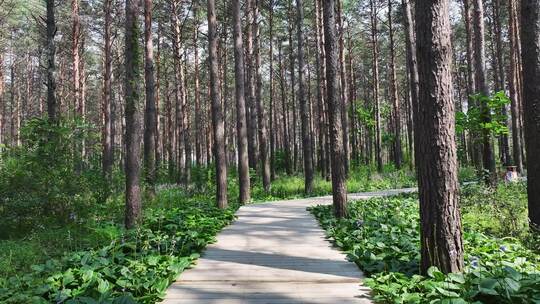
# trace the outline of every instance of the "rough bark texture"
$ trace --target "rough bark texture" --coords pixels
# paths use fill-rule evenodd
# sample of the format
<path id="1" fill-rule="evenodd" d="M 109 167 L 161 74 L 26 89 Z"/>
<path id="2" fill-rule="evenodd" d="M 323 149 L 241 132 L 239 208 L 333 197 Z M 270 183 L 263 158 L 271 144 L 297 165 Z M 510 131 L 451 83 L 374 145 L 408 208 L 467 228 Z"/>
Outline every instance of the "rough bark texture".
<path id="1" fill-rule="evenodd" d="M 144 0 L 144 21 L 145 51 L 145 82 L 146 104 L 144 116 L 145 125 L 144 126 L 144 154 L 145 176 L 150 189 L 150 193 L 154 192 L 156 173 L 155 151 L 156 139 L 155 137 L 157 125 L 156 113 L 155 90 L 155 68 L 153 51 L 152 22 L 152 0 Z"/>
<path id="2" fill-rule="evenodd" d="M 269 67 L 270 83 L 269 87 L 270 91 L 269 93 L 270 119 L 269 117 L 270 123 L 269 127 L 270 131 L 270 162 L 271 180 L 275 180 L 275 151 L 277 132 L 273 132 L 274 128 L 276 124 L 275 115 L 276 111 L 275 106 L 275 102 L 274 71 L 274 54 L 273 41 L 274 37 L 273 28 L 273 18 L 274 0 L 269 0 L 268 16 L 269 22 Z"/>
<path id="3" fill-rule="evenodd" d="M 341 109 L 342 120 L 343 142 L 345 157 L 345 170 L 348 175 L 349 167 L 350 154 L 349 149 L 349 118 L 347 113 L 347 109 L 349 106 L 350 99 L 347 78 L 347 67 L 345 63 L 344 30 L 343 12 L 342 5 L 342 0 L 336 0 L 337 10 L 336 20 L 338 29 L 339 53 L 340 77 L 340 87 L 342 110 Z"/>
<path id="4" fill-rule="evenodd" d="M 370 4 L 371 10 L 370 9 L 371 25 L 371 40 L 373 67 L 373 100 L 375 111 L 375 153 L 377 168 L 378 172 L 382 172 L 383 168 L 382 155 L 382 146 L 381 123 L 381 119 L 379 95 L 380 91 L 379 84 L 379 74 L 378 51 L 378 32 L 377 28 L 378 24 L 377 19 L 377 4 L 375 0 L 370 0 Z"/>
<path id="5" fill-rule="evenodd" d="M 71 51 L 73 60 L 72 65 L 73 88 L 74 90 L 74 103 L 77 115 L 82 116 L 81 88 L 80 85 L 80 58 L 79 53 L 80 29 L 79 4 L 79 0 L 72 0 L 71 3 L 72 12 L 71 10 L 72 20 L 72 47 Z"/>
<path id="6" fill-rule="evenodd" d="M 56 70 L 55 61 L 55 55 L 56 51 L 54 38 L 56 33 L 56 25 L 54 7 L 54 0 L 46 0 L 46 29 L 47 37 L 46 41 L 47 59 L 47 106 L 48 116 L 50 120 L 55 121 L 57 117 L 56 83 L 55 74 Z"/>
<path id="7" fill-rule="evenodd" d="M 520 123 L 521 118 L 520 107 L 520 97 L 519 90 L 520 90 L 518 78 L 520 70 L 518 56 L 520 56 L 518 52 L 518 41 L 517 37 L 518 33 L 515 14 L 516 12 L 516 4 L 512 1 L 508 1 L 509 21 L 509 33 L 510 55 L 509 53 L 510 60 L 508 81 L 509 83 L 509 90 L 511 102 L 512 130 L 512 148 L 514 165 L 517 167 L 518 172 L 523 172 L 522 143 L 522 129 Z"/>
<path id="8" fill-rule="evenodd" d="M 339 88 L 338 81 L 339 74 L 338 51 L 338 40 L 336 36 L 335 1 L 333 0 L 325 0 L 323 6 L 325 42 L 326 64 L 327 94 L 327 104 L 329 112 L 330 128 L 331 155 L 333 204 L 335 215 L 340 218 L 347 216 L 347 202 L 346 175 L 344 163 L 344 152 L 342 136 L 341 113 L 341 104 L 339 96 Z"/>
<path id="9" fill-rule="evenodd" d="M 240 0 L 233 0 L 232 6 L 233 12 L 234 32 L 233 30 L 235 65 L 235 91 L 237 123 L 238 166 L 239 186 L 239 201 L 242 205 L 250 201 L 250 197 L 249 158 L 248 157 L 248 144 L 246 118 L 245 83 L 244 59 L 241 18 Z"/>
<path id="10" fill-rule="evenodd" d="M 390 94 L 393 110 L 392 114 L 394 139 L 393 146 L 393 157 L 396 168 L 401 168 L 402 164 L 401 128 L 401 120 L 400 105 L 398 93 L 397 79 L 395 63 L 395 53 L 394 32 L 392 16 L 393 11 L 392 8 L 392 0 L 388 0 L 388 24 L 389 28 L 390 58 Z"/>
<path id="11" fill-rule="evenodd" d="M 523 74 L 523 92 L 525 128 L 525 139 L 527 163 L 527 185 L 529 217 L 531 226 L 538 228 L 540 227 L 540 187 L 538 187 L 540 181 L 540 79 L 540 0 L 522 0 L 521 5 L 521 30 L 522 52 Z"/>
<path id="12" fill-rule="evenodd" d="M 126 0 L 125 47 L 125 109 L 126 133 L 125 145 L 126 143 L 125 160 L 126 182 L 126 203 L 125 226 L 129 229 L 134 227 L 138 224 L 141 214 L 140 171 L 140 137 L 141 129 L 139 105 L 141 101 L 140 95 L 142 87 L 141 62 L 142 56 L 139 44 L 140 34 L 139 23 L 138 19 L 139 13 L 139 1 L 135 0 Z"/>
<path id="13" fill-rule="evenodd" d="M 421 272 L 425 274 L 430 266 L 436 266 L 445 273 L 461 271 L 463 267 L 463 250 L 460 213 L 458 203 L 457 161 L 454 126 L 454 108 L 451 69 L 452 51 L 450 37 L 449 0 L 423 0 L 416 3 L 416 26 L 419 75 L 419 101 L 417 114 L 415 118 L 416 131 L 414 135 L 418 138 L 417 153 L 420 157 L 417 161 L 420 205 L 421 231 Z"/>
<path id="14" fill-rule="evenodd" d="M 103 86 L 103 97 L 102 108 L 103 116 L 102 143 L 103 147 L 102 158 L 102 169 L 105 177 L 110 178 L 112 174 L 113 158 L 113 144 L 114 138 L 112 132 L 113 123 L 112 118 L 112 97 L 111 93 L 112 79 L 112 61 L 111 38 L 111 25 L 112 21 L 111 14 L 112 9 L 111 4 L 112 0 L 104 0 L 104 7 L 105 20 L 104 29 L 104 63 Z"/>
<path id="15" fill-rule="evenodd" d="M 218 57 L 217 51 L 218 39 L 215 5 L 215 0 L 207 0 L 208 31 L 209 51 L 209 63 L 211 106 L 213 131 L 214 145 L 214 155 L 216 171 L 216 194 L 217 206 L 222 209 L 227 208 L 227 168 L 225 148 L 225 131 L 221 100 Z"/>
<path id="16" fill-rule="evenodd" d="M 313 157 L 310 128 L 309 123 L 309 105 L 305 95 L 305 72 L 306 74 L 304 59 L 304 44 L 303 23 L 304 17 L 303 4 L 303 0 L 296 0 L 297 22 L 298 65 L 299 69 L 298 84 L 299 85 L 298 92 L 298 100 L 300 107 L 302 129 L 303 158 L 305 182 L 305 189 L 304 187 L 305 194 L 310 194 L 313 190 L 313 182 L 314 178 L 313 165 Z"/>
<path id="17" fill-rule="evenodd" d="M 291 153 L 289 135 L 289 131 L 288 110 L 287 99 L 285 89 L 285 76 L 283 64 L 282 46 L 280 43 L 278 46 L 278 52 L 280 80 L 280 89 L 282 105 L 283 136 L 284 154 L 285 169 L 287 174 L 290 175 L 292 174 L 291 159 Z"/>
<path id="18" fill-rule="evenodd" d="M 472 26 L 472 21 L 473 15 L 471 2 L 476 0 L 464 0 L 464 18 L 466 33 L 466 41 L 467 45 L 466 49 L 467 59 L 467 100 L 471 107 L 477 106 L 470 97 L 477 93 L 477 88 L 475 79 L 474 62 L 474 36 Z M 478 132 L 475 131 L 470 133 L 470 139 L 471 143 L 469 149 L 473 163 L 478 170 L 482 168 L 481 160 L 482 157 L 481 148 L 478 143 Z"/>
<path id="19" fill-rule="evenodd" d="M 5 134 L 4 135 L 5 115 L 5 103 L 3 93 L 4 95 L 4 73 L 3 75 L 4 69 L 4 55 L 0 53 L 0 144 L 1 146 L 4 142 L 4 138 Z"/>
<path id="20" fill-rule="evenodd" d="M 258 21 L 259 17 L 259 1 L 257 0 L 254 7 L 254 21 L 253 25 L 254 37 L 255 74 L 256 86 L 255 102 L 257 114 L 258 128 L 259 151 L 263 188 L 266 192 L 270 192 L 270 179 L 271 175 L 270 168 L 270 161 L 268 153 L 268 145 L 267 122 L 266 111 L 262 99 L 262 84 L 261 63 L 260 38 Z"/>
<path id="21" fill-rule="evenodd" d="M 292 142 L 293 147 L 292 168 L 295 173 L 298 167 L 299 150 L 297 138 L 297 124 L 296 93 L 295 59 L 293 41 L 293 36 L 294 20 L 293 15 L 292 0 L 287 1 L 288 8 L 287 10 L 288 22 L 287 26 L 289 47 L 289 69 L 291 84 L 291 110 L 292 120 L 290 123 L 290 128 L 292 132 L 289 137 Z"/>
<path id="22" fill-rule="evenodd" d="M 416 53 L 416 44 L 414 32 L 414 23 L 413 21 L 411 5 L 409 0 L 402 0 L 402 5 L 404 13 L 404 18 L 403 18 L 405 33 L 405 38 L 407 53 L 406 51 L 409 88 L 409 95 L 411 108 L 409 120 L 410 121 L 409 132 L 413 133 L 414 126 L 413 119 L 418 107 L 419 86 L 417 58 Z M 417 136 L 414 136 L 413 143 L 413 151 L 415 151 L 416 141 Z M 417 155 L 413 152 L 414 157 L 414 161 L 411 161 L 411 165 L 418 159 Z"/>
<path id="23" fill-rule="evenodd" d="M 255 83 L 254 70 L 255 72 L 254 55 L 254 34 L 253 26 L 255 17 L 254 16 L 254 0 L 246 0 L 246 6 L 247 22 L 246 33 L 247 31 L 246 40 L 246 79 L 247 83 L 246 88 L 246 96 L 247 104 L 246 113 L 248 128 L 247 132 L 248 136 L 248 153 L 250 168 L 257 170 L 258 158 L 257 151 L 258 153 L 257 142 L 257 118 L 255 102 Z"/>
<path id="24" fill-rule="evenodd" d="M 202 138 L 204 133 L 202 129 L 201 119 L 202 121 L 201 112 L 200 85 L 199 68 L 199 51 L 197 43 L 198 42 L 199 22 L 197 15 L 194 13 L 196 19 L 195 21 L 196 23 L 194 27 L 193 37 L 194 67 L 194 74 L 195 104 L 195 159 L 197 166 L 202 166 Z"/>

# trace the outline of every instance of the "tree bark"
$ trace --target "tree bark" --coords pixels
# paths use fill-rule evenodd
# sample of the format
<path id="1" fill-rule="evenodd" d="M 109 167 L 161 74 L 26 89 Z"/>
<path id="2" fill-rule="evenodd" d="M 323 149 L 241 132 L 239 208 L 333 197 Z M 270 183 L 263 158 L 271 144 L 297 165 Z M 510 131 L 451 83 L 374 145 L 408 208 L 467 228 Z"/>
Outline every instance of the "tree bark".
<path id="1" fill-rule="evenodd" d="M 377 168 L 378 172 L 383 172 L 382 151 L 381 124 L 380 104 L 379 97 L 379 73 L 378 52 L 378 48 L 377 9 L 377 4 L 375 0 L 370 0 L 370 4 L 371 10 L 370 9 L 371 23 L 371 38 L 373 61 L 373 101 L 375 109 L 375 149 Z"/>
<path id="2" fill-rule="evenodd" d="M 429 267 L 435 266 L 445 273 L 462 271 L 463 265 L 463 250 L 460 213 L 458 199 L 457 161 L 454 124 L 455 117 L 454 110 L 451 67 L 452 55 L 450 35 L 449 0 L 423 0 L 416 3 L 416 26 L 419 75 L 419 106 L 415 119 L 415 134 L 418 144 L 416 148 L 419 159 L 417 159 L 420 206 L 421 234 L 421 273 L 426 274 Z"/>
<path id="3" fill-rule="evenodd" d="M 347 200 L 346 175 L 344 163 L 344 151 L 342 134 L 341 115 L 341 102 L 339 96 L 339 91 L 338 78 L 339 74 L 338 51 L 338 40 L 336 36 L 335 0 L 325 0 L 323 6 L 325 42 L 326 64 L 327 94 L 327 103 L 329 111 L 330 129 L 330 138 L 332 150 L 331 155 L 332 179 L 333 204 L 336 217 L 342 218 L 347 216 Z"/>
<path id="4" fill-rule="evenodd" d="M 248 136 L 248 153 L 250 168 L 257 170 L 258 158 L 257 151 L 258 153 L 257 142 L 257 116 L 255 102 L 255 80 L 254 50 L 254 30 L 253 26 L 255 21 L 254 10 L 254 0 L 246 0 L 246 8 L 245 8 L 247 16 L 247 34 L 246 41 L 247 45 L 245 50 L 246 54 L 246 75 L 247 87 L 246 85 L 247 103 L 246 113 L 248 128 L 247 132 Z"/>
<path id="5" fill-rule="evenodd" d="M 140 96 L 142 79 L 141 70 L 141 52 L 139 44 L 140 32 L 138 19 L 139 13 L 139 1 L 135 0 L 126 0 L 125 47 L 125 110 L 126 132 L 126 153 L 125 157 L 126 163 L 126 203 L 125 226 L 129 229 L 134 228 L 140 220 L 141 212 L 140 175 L 140 135 L 141 131 L 139 107 L 141 100 Z"/>
<path id="6" fill-rule="evenodd" d="M 348 86 L 347 79 L 347 67 L 345 63 L 344 31 L 344 27 L 342 7 L 342 0 L 337 0 L 337 22 L 338 30 L 339 52 L 340 76 L 340 90 L 342 102 L 342 108 L 341 112 L 342 116 L 343 142 L 345 157 L 345 166 L 346 174 L 348 174 L 349 168 L 350 152 L 349 145 L 349 120 L 347 108 L 348 108 L 350 99 Z"/>
<path id="7" fill-rule="evenodd" d="M 270 166 L 270 161 L 268 153 L 268 138 L 266 121 L 267 119 L 265 110 L 262 99 L 262 77 L 260 69 L 261 69 L 260 38 L 258 21 L 259 13 L 259 1 L 256 0 L 254 7 L 254 18 L 253 22 L 254 42 L 255 70 L 256 89 L 255 102 L 257 112 L 259 148 L 259 153 L 261 164 L 261 173 L 264 192 L 270 192 L 270 181 L 271 177 Z"/>
<path id="8" fill-rule="evenodd" d="M 5 143 L 4 142 L 4 138 L 5 134 L 4 135 L 5 117 L 5 110 L 4 89 L 4 56 L 1 52 L 0 54 L 0 146 Z"/>
<path id="9" fill-rule="evenodd" d="M 111 15 L 112 11 L 112 0 L 104 0 L 104 7 L 105 20 L 104 29 L 104 63 L 103 86 L 103 97 L 102 107 L 103 117 L 102 140 L 103 149 L 102 154 L 102 167 L 103 175 L 108 179 L 110 179 L 112 174 L 113 158 L 113 145 L 114 137 L 112 133 L 113 124 L 112 117 L 112 66 L 111 33 L 111 27 L 112 19 Z"/>
<path id="10" fill-rule="evenodd" d="M 72 36 L 72 46 L 71 53 L 73 60 L 72 64 L 72 68 L 74 103 L 77 115 L 82 116 L 81 90 L 80 85 L 80 69 L 79 71 L 80 63 L 79 49 L 80 29 L 79 4 L 79 0 L 71 0 Z"/>
<path id="11" fill-rule="evenodd" d="M 283 64 L 282 47 L 281 42 L 278 46 L 278 50 L 280 81 L 280 87 L 282 103 L 283 131 L 284 155 L 285 168 L 287 175 L 292 175 L 291 158 L 291 153 L 289 135 L 288 107 L 287 103 L 287 99 L 285 89 L 285 76 Z"/>
<path id="12" fill-rule="evenodd" d="M 482 0 L 474 0 L 474 51 L 475 81 L 479 91 L 484 96 L 490 96 L 486 82 L 485 53 L 484 24 L 484 12 Z M 487 182 L 491 183 L 495 177 L 495 161 L 492 144 L 491 143 L 491 135 L 489 130 L 483 128 L 482 133 L 482 151 L 483 169 L 489 171 L 490 176 Z M 485 102 L 480 101 L 481 117 L 482 122 L 486 124 L 491 123 L 491 114 L 489 108 Z"/>
<path id="13" fill-rule="evenodd" d="M 520 122 L 521 116 L 520 105 L 521 101 L 519 92 L 520 88 L 518 78 L 520 72 L 518 46 L 518 31 L 516 21 L 516 3 L 513 1 L 508 1 L 509 21 L 508 20 L 509 27 L 508 34 L 509 38 L 510 50 L 509 58 L 510 56 L 509 75 L 508 79 L 509 85 L 509 90 L 511 102 L 512 130 L 512 142 L 513 160 L 518 172 L 523 173 L 522 142 L 522 130 Z"/>
<path id="14" fill-rule="evenodd" d="M 503 51 L 502 33 L 501 14 L 501 0 L 492 0 L 493 18 L 493 25 L 494 53 L 495 64 L 493 72 L 495 76 L 495 91 L 505 91 L 505 79 Z M 502 163 L 507 166 L 513 162 L 509 149 L 509 139 L 507 134 L 504 134 L 499 137 L 500 143 L 500 155 Z M 505 117 L 507 117 L 508 113 L 507 107 L 505 104 L 501 110 L 501 114 Z M 505 120 L 505 126 L 507 126 L 507 120 Z"/>
<path id="15" fill-rule="evenodd" d="M 407 67 L 409 86 L 410 109 L 409 118 L 409 125 L 408 127 L 411 139 L 413 140 L 412 145 L 413 151 L 415 151 L 416 142 L 415 140 L 416 136 L 412 136 L 414 132 L 414 116 L 418 108 L 419 89 L 418 70 L 416 51 L 416 43 L 414 31 L 414 21 L 413 21 L 411 5 L 409 0 L 402 0 L 402 5 L 404 13 L 403 23 L 404 23 L 406 48 L 407 50 L 406 54 L 407 60 Z M 411 160 L 411 167 L 417 161 L 418 156 L 413 152 L 410 156 L 414 156 L 414 160 Z"/>
<path id="16" fill-rule="evenodd" d="M 51 121 L 57 121 L 57 111 L 56 88 L 56 79 L 55 75 L 56 71 L 55 60 L 55 56 L 56 50 L 54 38 L 57 30 L 56 25 L 54 7 L 54 0 L 46 0 L 46 29 L 47 37 L 46 41 L 47 59 L 47 106 L 48 116 Z"/>
<path id="17" fill-rule="evenodd" d="M 152 0 L 144 0 L 144 25 L 145 47 L 145 80 L 146 106 L 144 116 L 145 125 L 144 126 L 144 158 L 146 183 L 147 181 L 150 193 L 155 195 L 156 166 L 155 159 L 155 148 L 156 144 L 155 139 L 156 127 L 157 129 L 156 120 L 155 85 L 155 68 L 153 50 L 152 23 Z"/>
<path id="18" fill-rule="evenodd" d="M 521 5 L 521 33 L 523 73 L 523 90 L 525 129 L 525 139 L 527 163 L 527 181 L 528 207 L 530 223 L 531 227 L 538 229 L 540 226 L 540 187 L 537 186 L 540 184 L 540 140 L 538 136 L 540 133 L 540 27 L 540 0 L 522 0 Z"/>
<path id="19" fill-rule="evenodd" d="M 235 89 L 237 128 L 238 162 L 239 192 L 239 200 L 240 204 L 247 204 L 250 200 L 250 184 L 249 169 L 248 146 L 246 112 L 245 89 L 244 53 L 243 49 L 242 28 L 241 17 L 240 0 L 233 0 L 233 14 L 234 30 L 233 34 L 234 38 L 235 74 Z"/>
<path id="20" fill-rule="evenodd" d="M 203 132 L 201 124 L 202 117 L 201 116 L 201 104 L 200 93 L 199 60 L 198 39 L 199 25 L 199 21 L 198 16 L 194 13 L 195 19 L 195 23 L 193 35 L 194 53 L 194 77 L 195 85 L 194 83 L 195 90 L 194 94 L 195 94 L 195 149 L 195 161 L 198 167 L 202 165 L 202 144 Z"/>
<path id="21" fill-rule="evenodd" d="M 299 155 L 298 151 L 299 149 L 297 139 L 297 121 L 296 98 L 296 89 L 295 64 L 295 60 L 293 42 L 293 30 L 294 24 L 292 4 L 292 0 L 287 1 L 288 8 L 287 12 L 288 20 L 287 31 L 288 29 L 289 55 L 289 70 L 291 82 L 291 102 L 292 126 L 290 125 L 292 132 L 290 135 L 290 139 L 292 140 L 293 151 L 292 152 L 292 168 L 295 173 L 298 168 L 298 161 Z"/>
<path id="22" fill-rule="evenodd" d="M 273 18 L 274 0 L 269 0 L 269 11 L 268 9 L 269 17 L 269 71 L 270 79 L 269 77 L 270 84 L 269 86 L 270 90 L 269 94 L 270 114 L 270 126 L 269 126 L 271 134 L 270 137 L 270 164 L 271 180 L 275 180 L 275 170 L 276 172 L 275 164 L 276 136 L 277 136 L 276 132 L 273 132 L 276 123 L 275 116 L 276 109 L 275 108 L 275 99 L 274 92 L 275 94 L 274 79 L 274 54 L 273 41 L 274 37 L 273 26 Z"/>
<path id="23" fill-rule="evenodd" d="M 393 153 L 394 162 L 397 169 L 400 169 L 402 165 L 402 156 L 401 133 L 401 115 L 396 72 L 395 61 L 395 51 L 394 32 L 392 16 L 393 11 L 392 8 L 392 0 L 388 0 L 388 24 L 389 28 L 390 58 L 390 94 L 393 110 L 392 114 L 394 139 Z"/>
<path id="24" fill-rule="evenodd" d="M 223 114 L 221 104 L 221 97 L 217 49 L 218 41 L 217 24 L 215 6 L 215 0 L 207 0 L 208 31 L 209 51 L 209 65 L 211 97 L 211 105 L 214 145 L 214 155 L 216 170 L 216 194 L 217 206 L 221 209 L 227 208 L 227 163 L 225 149 L 225 135 Z"/>
<path id="25" fill-rule="evenodd" d="M 305 74 L 306 72 L 304 60 L 304 44 L 303 23 L 304 19 L 303 0 L 296 0 L 297 22 L 297 34 L 298 56 L 298 66 L 299 70 L 298 83 L 299 87 L 298 92 L 298 101 L 300 106 L 302 129 L 303 160 L 304 166 L 305 187 L 304 190 L 305 194 L 308 195 L 312 193 L 313 189 L 314 174 L 313 169 L 313 157 L 312 148 L 309 119 L 309 104 L 305 97 Z"/>

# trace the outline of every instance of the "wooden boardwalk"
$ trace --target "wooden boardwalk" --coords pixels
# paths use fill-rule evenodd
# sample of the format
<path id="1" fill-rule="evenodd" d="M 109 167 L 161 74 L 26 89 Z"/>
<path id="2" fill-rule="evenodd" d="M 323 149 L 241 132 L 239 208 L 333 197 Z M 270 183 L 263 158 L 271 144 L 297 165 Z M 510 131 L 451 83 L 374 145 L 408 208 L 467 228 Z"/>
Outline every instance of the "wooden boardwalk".
<path id="1" fill-rule="evenodd" d="M 218 235 L 216 243 L 209 246 L 194 268 L 187 270 L 169 288 L 164 303 L 168 304 L 179 303 L 224 303 L 258 303 L 372 303 L 369 299 L 369 290 L 361 285 L 363 274 L 354 263 L 348 262 L 344 254 L 331 246 L 314 217 L 305 210 L 310 205 L 331 203 L 331 196 L 324 197 L 271 202 L 244 206 L 239 209 L 237 220 Z M 350 200 L 390 195 L 414 191 L 414 188 L 348 195 Z"/>

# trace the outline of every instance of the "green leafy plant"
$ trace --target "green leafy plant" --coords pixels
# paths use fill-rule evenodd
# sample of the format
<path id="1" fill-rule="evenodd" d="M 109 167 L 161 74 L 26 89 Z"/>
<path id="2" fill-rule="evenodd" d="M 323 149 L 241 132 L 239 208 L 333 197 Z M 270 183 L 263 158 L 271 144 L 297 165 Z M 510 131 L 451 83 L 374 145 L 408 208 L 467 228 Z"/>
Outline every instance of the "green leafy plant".
<path id="1" fill-rule="evenodd" d="M 108 245 L 97 248 L 68 253 L 59 259 L 51 259 L 42 264 L 33 265 L 30 272 L 0 280 L 0 303 L 153 303 L 162 298 L 170 283 L 199 256 L 198 254 L 207 244 L 215 241 L 215 235 L 234 219 L 235 206 L 225 210 L 218 209 L 210 199 L 200 201 L 196 199 L 179 200 L 184 196 L 179 189 L 170 189 L 159 193 L 154 207 L 145 210 L 144 225 L 134 231 L 125 231 L 120 226 L 115 229 L 108 227 L 105 232 L 112 240 Z"/>
<path id="2" fill-rule="evenodd" d="M 348 253 L 349 258 L 368 274 L 369 278 L 365 282 L 373 291 L 375 301 L 383 303 L 538 303 L 540 299 L 540 256 L 524 246 L 517 239 L 489 236 L 475 229 L 471 223 L 479 218 L 464 218 L 465 269 L 463 273 L 445 275 L 433 266 L 426 277 L 418 274 L 420 256 L 419 247 L 419 229 L 418 202 L 415 194 L 390 198 L 381 198 L 349 203 L 349 218 L 339 220 L 334 217 L 331 206 L 317 206 L 310 209 L 325 230 L 329 238 Z M 485 200 L 477 203 L 490 204 Z"/>
<path id="3" fill-rule="evenodd" d="M 493 135 L 501 135 L 508 134 L 509 130 L 506 124 L 508 117 L 502 114 L 501 109 L 510 103 L 510 98 L 502 91 L 500 91 L 491 96 L 486 96 L 481 93 L 471 96 L 471 103 L 482 106 L 469 107 L 468 112 L 456 112 L 456 131 L 461 132 L 465 131 L 478 132 L 486 131 Z M 483 118 L 482 107 L 486 107 L 487 111 L 490 116 L 490 122 L 486 122 Z"/>

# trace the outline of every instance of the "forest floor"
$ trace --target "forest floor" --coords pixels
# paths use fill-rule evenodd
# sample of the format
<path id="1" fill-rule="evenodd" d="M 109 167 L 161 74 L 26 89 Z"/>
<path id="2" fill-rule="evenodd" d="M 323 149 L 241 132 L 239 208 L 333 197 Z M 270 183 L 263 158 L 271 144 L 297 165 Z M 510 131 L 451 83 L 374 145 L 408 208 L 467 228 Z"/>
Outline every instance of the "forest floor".
<path id="1" fill-rule="evenodd" d="M 332 196 L 268 202 L 242 206 L 237 213 L 238 218 L 218 235 L 216 243 L 209 246 L 193 268 L 182 273 L 176 282 L 169 287 L 164 303 L 329 303 L 333 302 L 346 303 L 371 303 L 369 296 L 369 289 L 360 285 L 364 276 L 355 264 L 347 261 L 345 255 L 327 241 L 324 232 L 315 219 L 305 208 L 322 204 L 327 205 L 332 203 Z M 414 192 L 415 188 L 350 194 L 348 199 L 355 200 Z"/>

